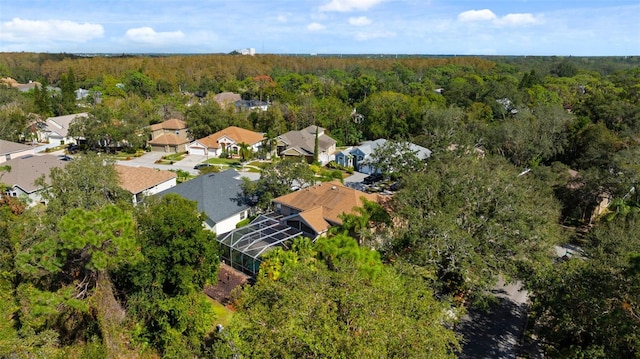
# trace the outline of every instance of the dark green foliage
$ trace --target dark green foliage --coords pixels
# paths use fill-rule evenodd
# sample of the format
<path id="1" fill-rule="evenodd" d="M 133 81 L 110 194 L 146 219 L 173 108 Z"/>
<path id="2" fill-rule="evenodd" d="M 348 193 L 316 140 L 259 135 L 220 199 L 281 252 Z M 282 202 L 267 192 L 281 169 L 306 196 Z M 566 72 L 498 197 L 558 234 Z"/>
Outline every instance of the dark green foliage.
<path id="1" fill-rule="evenodd" d="M 576 253 L 567 261 L 559 263 L 541 270 L 534 280 L 530 282 L 530 288 L 534 291 L 533 302 L 533 311 L 537 332 L 550 347 L 547 351 L 552 357 L 566 358 L 581 357 L 622 358 L 637 358 L 640 354 L 640 292 L 637 254 L 640 253 L 640 222 L 637 211 L 626 216 L 619 216 L 614 221 L 599 223 L 594 231 L 587 236 L 584 247 L 584 258 L 581 258 L 582 253 Z"/>
<path id="2" fill-rule="evenodd" d="M 136 213 L 140 251 L 144 257 L 141 262 L 127 266 L 120 271 L 116 278 L 116 284 L 126 295 L 127 303 L 136 326 L 133 335 L 135 341 L 152 345 L 167 356 L 180 357 L 191 356 L 199 352 L 206 333 L 210 330 L 215 315 L 211 306 L 201 292 L 204 286 L 215 282 L 219 263 L 215 235 L 203 228 L 203 215 L 198 213 L 196 203 L 174 194 L 168 194 L 160 199 L 150 198 L 147 203 L 139 207 Z"/>
<path id="3" fill-rule="evenodd" d="M 434 300 L 432 293 L 419 283 L 382 264 L 376 252 L 359 247 L 352 238 L 341 236 L 331 239 L 320 239 L 315 247 L 298 243 L 298 249 L 288 252 L 276 252 L 267 259 L 278 263 L 283 275 L 276 277 L 264 274 L 259 277 L 255 285 L 245 290 L 238 304 L 238 311 L 212 349 L 217 353 L 225 353 L 242 357 L 297 358 L 343 357 L 354 358 L 421 358 L 427 351 L 430 358 L 453 358 L 457 342 L 452 332 L 444 326 L 448 323 L 446 307 Z M 266 271 L 270 266 L 263 263 Z"/>
<path id="4" fill-rule="evenodd" d="M 300 188 L 314 183 L 314 173 L 306 162 L 296 158 L 291 158 L 278 161 L 268 164 L 261 169 L 261 178 L 257 181 L 252 181 L 246 180 L 242 185 L 245 197 L 249 202 L 254 204 L 261 208 L 267 208 L 271 205 L 271 200 L 275 198 L 290 192 L 295 185 Z"/>
<path id="5" fill-rule="evenodd" d="M 195 203 L 174 194 L 168 194 L 156 202 L 150 199 L 150 203 L 139 207 L 136 216 L 141 253 L 146 257 L 140 264 L 127 269 L 130 273 L 133 291 L 161 290 L 164 294 L 171 296 L 199 291 L 205 284 L 214 282 L 218 264 L 217 250 L 213 233 L 204 229 L 202 223 L 204 218 L 198 211 Z"/>
<path id="6" fill-rule="evenodd" d="M 407 176 L 402 182 L 402 188 L 394 197 L 394 213 L 406 222 L 406 229 L 396 237 L 395 246 L 388 255 L 393 258 L 400 256 L 431 271 L 438 280 L 434 283 L 448 293 L 468 292 L 473 295 L 480 295 L 494 284 L 499 273 L 520 277 L 537 265 L 548 260 L 551 245 L 560 239 L 560 228 L 557 222 L 560 214 L 559 207 L 550 190 L 541 186 L 532 178 L 518 175 L 518 171 L 501 158 L 493 157 L 478 160 L 472 155 L 458 155 L 438 156 L 431 160 L 428 171 Z"/>

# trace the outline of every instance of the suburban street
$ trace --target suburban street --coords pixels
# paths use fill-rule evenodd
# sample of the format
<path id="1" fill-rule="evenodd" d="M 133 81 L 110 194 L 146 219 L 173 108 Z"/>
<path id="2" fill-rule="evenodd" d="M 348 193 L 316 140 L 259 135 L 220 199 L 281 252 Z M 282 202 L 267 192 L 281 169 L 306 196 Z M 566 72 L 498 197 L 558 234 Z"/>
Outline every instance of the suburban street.
<path id="1" fill-rule="evenodd" d="M 486 312 L 479 310 L 471 310 L 462 320 L 456 331 L 464 336 L 460 358 L 467 359 L 489 358 L 493 359 L 497 358 L 512 359 L 518 358 L 522 353 L 522 341 L 527 319 L 527 305 L 528 295 L 527 291 L 522 289 L 522 282 L 506 284 L 501 279 L 491 291 L 497 300 Z M 538 354 L 529 352 L 527 357 L 534 358 L 542 358 Z"/>

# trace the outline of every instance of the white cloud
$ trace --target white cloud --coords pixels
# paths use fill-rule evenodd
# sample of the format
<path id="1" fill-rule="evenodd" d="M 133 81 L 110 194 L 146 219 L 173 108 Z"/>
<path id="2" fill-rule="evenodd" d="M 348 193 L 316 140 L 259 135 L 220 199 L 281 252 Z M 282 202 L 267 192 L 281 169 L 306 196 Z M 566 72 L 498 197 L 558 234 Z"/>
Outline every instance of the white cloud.
<path id="1" fill-rule="evenodd" d="M 489 21 L 496 26 L 509 26 L 513 27 L 522 26 L 536 25 L 544 22 L 542 16 L 535 16 L 529 13 L 522 13 L 508 14 L 502 17 L 497 17 L 495 13 L 488 9 L 484 9 L 482 10 L 471 10 L 463 12 L 458 15 L 458 20 L 461 22 L 474 22 Z"/>
<path id="2" fill-rule="evenodd" d="M 491 10 L 487 9 L 481 10 L 471 10 L 463 12 L 458 15 L 458 20 L 462 22 L 488 21 L 491 21 L 497 19 L 497 17 Z"/>
<path id="3" fill-rule="evenodd" d="M 308 25 L 307 24 L 307 29 L 311 31 L 318 31 L 323 30 L 327 27 L 319 23 L 315 22 Z"/>
<path id="4" fill-rule="evenodd" d="M 389 38 L 397 36 L 395 32 L 387 31 L 379 31 L 377 32 L 360 32 L 356 33 L 355 39 L 359 41 L 364 41 L 372 39 L 381 38 Z"/>
<path id="5" fill-rule="evenodd" d="M 18 42 L 27 41 L 31 42 L 40 41 L 55 41 L 78 42 L 85 42 L 92 39 L 102 37 L 104 33 L 104 29 L 102 25 L 89 23 L 81 23 L 65 20 L 26 20 L 14 17 L 11 21 L 7 21 L 0 24 L 0 40 L 11 42 Z"/>
<path id="6" fill-rule="evenodd" d="M 331 0 L 330 2 L 324 5 L 320 6 L 320 11 L 326 11 L 347 12 L 357 10 L 362 11 L 367 10 L 372 7 L 386 0 Z"/>
<path id="7" fill-rule="evenodd" d="M 537 17 L 529 13 L 520 13 L 516 14 L 509 14 L 495 21 L 496 25 L 509 26 L 522 26 L 535 25 L 540 24 L 544 22 L 541 16 Z"/>
<path id="8" fill-rule="evenodd" d="M 125 39 L 129 40 L 133 42 L 146 44 L 151 45 L 163 45 L 169 43 L 173 43 L 184 38 L 184 34 L 182 31 L 166 32 L 156 32 L 153 28 L 149 27 L 142 27 L 138 28 L 133 28 L 126 31 L 125 36 L 124 34 Z"/>
<path id="9" fill-rule="evenodd" d="M 372 20 L 370 19 L 365 16 L 361 16 L 359 17 L 350 17 L 349 20 L 349 24 L 355 26 L 363 26 L 368 25 L 372 23 Z"/>

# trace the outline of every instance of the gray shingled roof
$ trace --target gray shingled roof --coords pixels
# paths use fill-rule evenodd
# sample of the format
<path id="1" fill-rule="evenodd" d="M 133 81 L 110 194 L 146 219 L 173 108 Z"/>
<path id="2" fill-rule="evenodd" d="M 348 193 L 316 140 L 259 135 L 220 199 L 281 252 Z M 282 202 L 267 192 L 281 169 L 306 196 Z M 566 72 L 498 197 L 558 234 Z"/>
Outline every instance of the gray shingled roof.
<path id="1" fill-rule="evenodd" d="M 280 136 L 279 137 L 291 147 L 299 149 L 299 152 L 305 153 L 308 155 L 314 154 L 316 126 L 312 125 L 298 131 L 290 131 Z M 321 127 L 317 127 L 318 133 L 320 134 L 318 137 L 318 147 L 320 151 L 325 151 L 332 146 L 336 144 L 336 141 L 332 138 L 324 134 L 325 129 Z"/>
<path id="2" fill-rule="evenodd" d="M 51 169 L 55 167 L 64 167 L 68 162 L 62 160 L 61 157 L 54 155 L 30 155 L 6 161 L 2 166 L 10 166 L 11 170 L 2 174 L 0 178 L 0 182 L 10 186 L 17 186 L 27 193 L 32 193 L 43 188 L 34 185 L 35 180 L 42 175 L 46 175 L 46 182 L 49 183 L 49 174 Z"/>
<path id="3" fill-rule="evenodd" d="M 23 144 L 10 141 L 8 141 L 0 139 L 0 155 L 10 154 L 12 153 L 25 151 L 33 148 L 33 147 Z"/>
<path id="4" fill-rule="evenodd" d="M 49 131 L 56 133 L 62 137 L 67 137 L 68 132 L 70 124 L 78 117 L 88 117 L 88 113 L 76 113 L 78 114 L 73 114 L 61 116 L 47 118 L 46 123 L 45 121 L 47 127 Z"/>
<path id="5" fill-rule="evenodd" d="M 198 210 L 205 213 L 209 220 L 216 223 L 242 211 L 249 209 L 251 207 L 242 201 L 243 192 L 240 185 L 243 183 L 238 172 L 231 169 L 219 173 L 203 174 L 193 179 L 161 192 L 156 195 L 161 196 L 171 193 L 176 193 L 187 199 L 196 201 Z"/>

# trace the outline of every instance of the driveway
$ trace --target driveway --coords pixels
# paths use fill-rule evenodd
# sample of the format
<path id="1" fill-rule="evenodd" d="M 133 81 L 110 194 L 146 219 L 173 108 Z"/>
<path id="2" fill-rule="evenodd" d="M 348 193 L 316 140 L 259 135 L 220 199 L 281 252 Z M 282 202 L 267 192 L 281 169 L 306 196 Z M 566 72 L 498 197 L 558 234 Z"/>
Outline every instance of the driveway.
<path id="1" fill-rule="evenodd" d="M 119 160 L 115 162 L 121 165 L 135 167 L 142 167 L 155 168 L 163 170 L 183 170 L 195 175 L 199 174 L 199 171 L 193 169 L 194 164 L 190 166 L 190 162 L 182 163 L 184 159 L 176 162 L 172 165 L 166 164 L 160 164 L 154 163 L 158 160 L 163 156 L 167 154 L 163 152 L 149 152 L 139 157 L 134 157 L 130 160 Z"/>
<path id="2" fill-rule="evenodd" d="M 352 172 L 354 173 L 350 176 L 345 178 L 344 181 L 346 183 L 358 183 L 363 181 L 365 177 L 366 177 L 369 175 L 358 172 Z"/>

